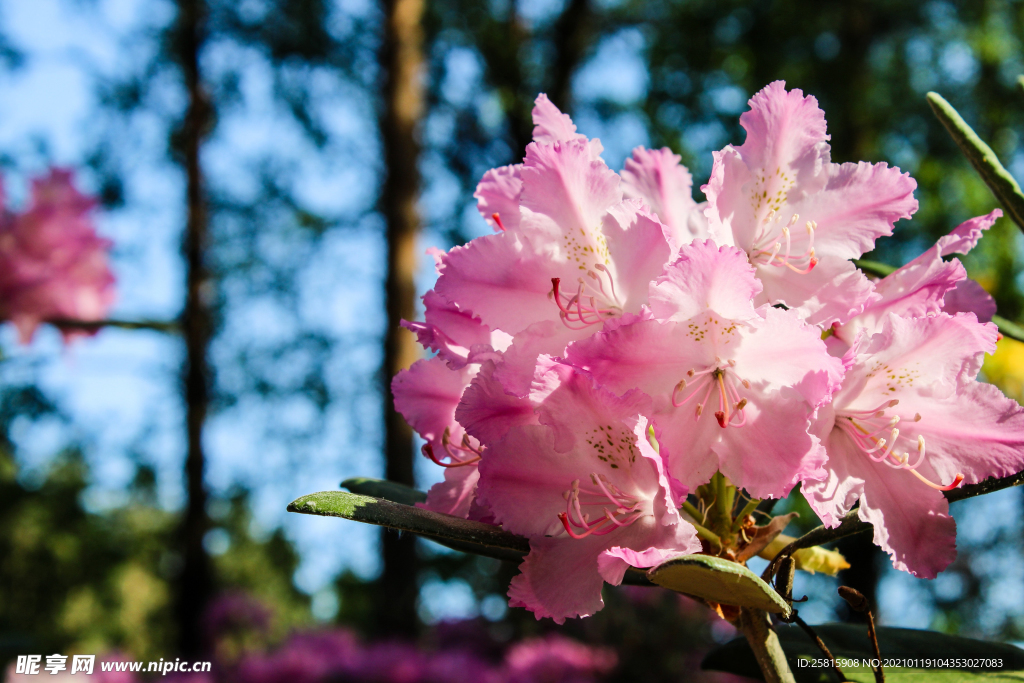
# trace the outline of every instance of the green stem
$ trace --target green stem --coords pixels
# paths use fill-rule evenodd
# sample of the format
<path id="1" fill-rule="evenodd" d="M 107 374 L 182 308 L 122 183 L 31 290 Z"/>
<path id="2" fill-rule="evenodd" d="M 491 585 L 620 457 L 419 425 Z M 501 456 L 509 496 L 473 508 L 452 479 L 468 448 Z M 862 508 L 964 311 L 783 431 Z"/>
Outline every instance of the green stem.
<path id="1" fill-rule="evenodd" d="M 942 96 L 934 92 L 929 92 L 926 97 L 932 110 L 998 200 L 1006 210 L 1008 216 L 1024 231 L 1024 195 L 1015 179 L 1002 165 L 995 153 L 974 131 Z"/>
<path id="2" fill-rule="evenodd" d="M 109 319 L 89 321 L 65 318 L 55 318 L 45 321 L 61 329 L 70 329 L 83 330 L 92 332 L 107 327 L 135 330 L 149 330 L 176 334 L 180 332 L 180 324 L 176 321 L 140 320 L 136 321 Z"/>
<path id="3" fill-rule="evenodd" d="M 710 530 L 703 526 L 700 522 L 704 517 L 697 508 L 687 501 L 683 501 L 681 508 L 685 512 L 693 519 L 692 524 L 695 528 L 699 537 L 715 545 L 720 550 L 723 546 L 722 542 L 719 536 Z"/>
<path id="4" fill-rule="evenodd" d="M 736 516 L 733 522 L 731 530 L 734 533 L 738 532 L 747 516 L 753 513 L 760 501 L 759 499 L 753 499 L 752 497 Z"/>
<path id="5" fill-rule="evenodd" d="M 751 608 L 742 608 L 740 613 L 739 626 L 751 647 L 759 664 L 766 683 L 795 683 L 795 679 L 786 658 L 777 635 L 771 627 L 770 619 L 765 611 Z"/>

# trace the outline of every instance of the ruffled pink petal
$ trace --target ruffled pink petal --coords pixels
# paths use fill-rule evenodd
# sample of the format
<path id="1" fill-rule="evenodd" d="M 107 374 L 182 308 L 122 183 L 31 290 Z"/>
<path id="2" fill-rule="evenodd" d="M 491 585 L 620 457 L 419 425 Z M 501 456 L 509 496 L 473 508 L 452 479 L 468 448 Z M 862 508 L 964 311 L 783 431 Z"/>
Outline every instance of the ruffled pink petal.
<path id="1" fill-rule="evenodd" d="M 598 139 L 590 140 L 584 135 L 577 133 L 575 125 L 567 114 L 563 114 L 548 98 L 546 94 L 540 93 L 536 99 L 532 117 L 534 123 L 533 136 L 534 141 L 543 145 L 549 145 L 554 143 L 574 140 L 583 142 L 587 144 L 591 158 L 598 159 L 603 151 L 603 147 Z"/>
<path id="2" fill-rule="evenodd" d="M 470 311 L 489 327 L 514 335 L 538 320 L 558 319 L 558 308 L 550 299 L 552 270 L 550 262 L 539 258 L 519 237 L 506 232 L 474 239 L 465 246 L 452 248 L 443 259 L 435 289 L 444 299 L 457 302 L 463 310 Z"/>
<path id="3" fill-rule="evenodd" d="M 692 175 L 680 162 L 682 158 L 667 148 L 649 150 L 643 147 L 638 147 L 633 150 L 632 158 L 626 160 L 622 176 L 624 197 L 641 199 L 646 204 L 667 228 L 673 252 L 695 239 L 707 238 L 706 220 L 692 197 Z M 695 221 L 691 217 L 692 213 L 699 217 Z"/>
<path id="4" fill-rule="evenodd" d="M 972 250 L 983 235 L 984 231 L 991 227 L 1003 214 L 1002 210 L 997 208 L 988 214 L 970 219 L 961 224 L 949 234 L 939 239 L 936 244 L 942 256 L 947 256 L 954 253 L 965 254 Z"/>
<path id="5" fill-rule="evenodd" d="M 665 236 L 664 226 L 640 207 L 638 200 L 627 200 L 611 207 L 601 223 L 610 263 L 603 264 L 612 275 L 611 284 L 605 287 L 618 300 L 622 312 L 636 314 L 647 301 L 650 282 L 662 273 L 673 252 Z"/>
<path id="6" fill-rule="evenodd" d="M 542 93 L 537 96 L 532 113 L 532 118 L 535 125 L 533 131 L 533 138 L 537 143 L 548 145 L 558 142 L 580 139 L 587 139 L 583 135 L 576 133 L 577 129 L 570 116 L 561 112 L 549 99 L 546 94 Z"/>
<path id="7" fill-rule="evenodd" d="M 912 196 L 917 184 L 909 175 L 884 163 L 875 164 L 861 162 L 829 166 L 827 187 L 796 202 L 791 201 L 785 213 L 780 212 L 780 218 L 787 221 L 792 213 L 800 214 L 799 223 L 794 230 L 794 235 L 808 220 L 817 222 L 814 239 L 814 248 L 819 255 L 830 255 L 848 259 L 857 258 L 874 247 L 874 242 L 878 237 L 892 234 L 893 223 L 902 218 L 908 218 L 918 209 L 918 201 Z"/>
<path id="8" fill-rule="evenodd" d="M 507 392 L 504 386 L 495 376 L 495 362 L 488 362 L 483 364 L 480 371 L 462 395 L 462 400 L 455 412 L 455 419 L 473 436 L 485 445 L 492 443 L 504 436 L 511 427 L 526 424 L 538 424 L 533 404 L 528 400 Z"/>
<path id="9" fill-rule="evenodd" d="M 478 209 L 487 222 L 497 231 L 518 229 L 520 217 L 519 205 L 522 186 L 520 175 L 521 165 L 516 164 L 492 169 L 486 172 L 477 187 L 473 196 L 478 200 Z"/>
<path id="10" fill-rule="evenodd" d="M 882 321 L 890 313 L 905 317 L 921 317 L 942 310 L 944 298 L 948 292 L 956 287 L 958 282 L 966 280 L 966 272 L 958 260 L 944 261 L 938 254 L 936 249 L 925 252 L 935 258 L 925 259 L 919 258 L 887 276 L 875 284 L 875 293 L 879 298 L 869 304 L 862 313 L 834 328 L 836 336 L 850 343 L 862 332 L 872 334 L 880 330 Z"/>
<path id="11" fill-rule="evenodd" d="M 450 430 L 450 439 L 457 444 L 461 442 L 463 430 L 455 419 L 455 411 L 467 386 L 476 372 L 476 368 L 468 367 L 453 371 L 440 357 L 418 360 L 409 368 L 398 373 L 393 380 L 391 386 L 396 408 L 417 433 L 437 448 L 446 428 Z"/>
<path id="12" fill-rule="evenodd" d="M 816 435 L 822 435 L 821 440 L 828 458 L 824 470 L 824 475 L 817 478 L 804 480 L 801 487 L 801 493 L 826 527 L 835 528 L 841 521 L 843 516 L 851 510 L 862 492 L 864 480 L 851 470 L 848 464 L 855 459 L 865 457 L 851 440 L 835 427 L 835 414 L 831 406 L 822 406 L 809 432 Z"/>
<path id="13" fill-rule="evenodd" d="M 855 364 L 847 373 L 847 379 L 833 400 L 838 413 L 848 409 L 869 410 L 889 400 L 905 401 L 922 392 L 933 399 L 949 398 L 977 376 L 985 353 L 994 352 L 997 330 L 993 324 L 980 324 L 970 313 L 951 316 L 943 314 L 921 318 L 903 318 L 890 314 L 883 323 L 882 332 L 870 336 L 864 335 L 852 350 Z"/>
<path id="14" fill-rule="evenodd" d="M 787 386 L 799 393 L 810 406 L 818 406 L 829 399 L 840 386 L 845 372 L 842 360 L 829 354 L 818 329 L 804 323 L 794 312 L 770 307 L 763 310 L 764 320 L 754 328 L 741 330 L 743 340 L 733 357 L 737 375 L 746 378 L 766 390 L 777 391 Z"/>
<path id="15" fill-rule="evenodd" d="M 511 338 L 500 331 L 493 332 L 477 318 L 430 290 L 423 298 L 425 307 L 425 320 L 421 322 L 402 321 L 402 325 L 414 333 L 421 345 L 436 352 L 454 369 L 458 369 L 470 362 L 481 362 L 495 357 L 511 343 Z"/>
<path id="16" fill-rule="evenodd" d="M 472 504 L 475 499 L 476 486 L 479 479 L 479 470 L 474 464 L 465 466 L 444 468 L 444 481 L 433 485 L 428 492 L 426 502 L 417 504 L 418 507 L 441 513 L 448 514 L 463 518 L 469 518 Z"/>
<path id="17" fill-rule="evenodd" d="M 531 539 L 531 551 L 520 566 L 521 573 L 512 580 L 508 593 L 511 607 L 525 607 L 534 613 L 537 619 L 550 618 L 561 625 L 566 618 L 591 616 L 604 606 L 601 592 L 604 582 L 598 570 L 598 556 L 605 550 L 606 538 L 593 536 L 579 540 L 541 537 Z"/>
<path id="18" fill-rule="evenodd" d="M 904 417 L 899 426 L 910 442 L 915 442 L 918 435 L 924 436 L 926 447 L 925 466 L 919 470 L 938 484 L 950 484 L 959 473 L 963 475 L 965 484 L 978 483 L 990 477 L 1005 477 L 1024 470 L 1024 408 L 993 385 L 972 381 L 962 385 L 953 397 L 939 401 L 923 386 L 916 392 L 900 392 L 900 404 L 890 411 Z M 917 461 L 917 453 L 911 452 L 911 462 Z M 921 420 L 912 420 L 919 413 Z M 917 481 L 908 477 L 911 484 Z"/>
<path id="19" fill-rule="evenodd" d="M 756 269 L 758 277 L 764 288 L 762 292 L 755 300 L 756 305 L 781 303 L 794 310 L 809 324 L 827 327 L 838 321 L 843 322 L 860 313 L 875 297 L 872 284 L 863 273 L 847 260 L 832 256 L 822 256 L 814 269 L 807 274 L 797 275 L 785 268 L 758 265 Z"/>
<path id="20" fill-rule="evenodd" d="M 698 553 L 703 549 L 694 529 L 690 524 L 681 523 L 654 530 L 640 545 L 652 543 L 652 547 L 640 549 L 618 546 L 614 546 L 603 551 L 597 558 L 598 570 L 604 581 L 612 585 L 620 585 L 628 567 L 647 568 L 656 566 L 670 559 L 688 554 Z"/>
<path id="21" fill-rule="evenodd" d="M 852 506 L 853 498 L 860 498 L 859 518 L 874 525 L 874 542 L 891 556 L 894 567 L 923 578 L 933 578 L 955 558 L 955 523 L 948 513 L 948 503 L 942 493 L 924 485 L 909 473 L 892 469 L 883 464 L 871 462 L 844 433 L 836 428 L 828 439 L 828 478 L 816 483 L 806 483 L 802 490 L 809 503 L 828 525 L 834 525 Z"/>
<path id="22" fill-rule="evenodd" d="M 959 313 L 974 313 L 980 322 L 987 322 L 991 321 L 997 310 L 996 302 L 992 296 L 976 281 L 969 279 L 961 279 L 956 285 L 954 289 L 946 292 L 941 310 L 945 313 L 952 315 Z"/>
<path id="23" fill-rule="evenodd" d="M 768 85 L 749 101 L 750 110 L 741 114 L 740 121 L 747 133 L 746 141 L 739 147 L 729 146 L 714 155 L 715 160 L 711 176 L 704 190 L 709 202 L 707 214 L 711 237 L 720 243 L 734 244 L 749 252 L 753 246 L 761 222 L 770 212 L 823 189 L 827 179 L 825 168 L 829 161 L 829 150 L 824 115 L 813 96 L 804 97 L 800 90 L 786 91 L 784 82 L 777 81 Z"/>
<path id="24" fill-rule="evenodd" d="M 559 533 L 563 528 L 558 516 L 567 509 L 562 493 L 570 488 L 572 481 L 599 469 L 600 462 L 590 462 L 597 459 L 559 455 L 554 449 L 552 429 L 542 425 L 513 426 L 502 439 L 489 445 L 479 466 L 481 478 L 478 487 L 478 498 L 493 511 L 496 521 L 509 531 L 531 537 L 540 537 Z"/>
<path id="25" fill-rule="evenodd" d="M 548 145 L 529 144 L 521 173 L 523 188 L 520 207 L 522 215 L 520 224 L 523 234 L 539 248 L 555 249 L 571 262 L 578 259 L 581 266 L 598 262 L 600 246 L 599 226 L 606 211 L 623 199 L 618 176 L 601 161 L 592 159 L 586 142 L 569 140 Z"/>
<path id="26" fill-rule="evenodd" d="M 779 498 L 785 497 L 795 483 L 806 478 L 818 478 L 824 475 L 822 468 L 827 456 L 818 441 L 807 433 L 812 411 L 805 400 L 794 390 L 784 388 L 779 391 L 767 393 L 748 390 L 751 399 L 745 410 L 746 423 L 742 427 L 721 429 L 720 440 L 711 446 L 718 458 L 719 470 L 735 484 L 758 498 L 770 497 Z M 673 472 L 685 469 L 688 465 L 681 463 L 670 466 Z M 712 420 L 705 420 L 710 425 Z"/>
<path id="27" fill-rule="evenodd" d="M 956 524 L 948 512 L 948 502 L 941 492 L 923 486 L 910 489 L 910 484 L 874 470 L 870 470 L 865 473 L 865 480 L 859 513 L 860 519 L 873 524 L 873 541 L 890 555 L 895 568 L 922 578 L 933 578 L 956 558 Z"/>
<path id="28" fill-rule="evenodd" d="M 650 285 L 650 308 L 656 319 L 664 321 L 686 321 L 707 310 L 713 311 L 724 319 L 742 321 L 757 317 L 751 299 L 763 289 L 744 252 L 734 247 L 719 247 L 709 240 L 695 242 L 682 248 L 677 261 L 666 268 L 664 274 Z"/>

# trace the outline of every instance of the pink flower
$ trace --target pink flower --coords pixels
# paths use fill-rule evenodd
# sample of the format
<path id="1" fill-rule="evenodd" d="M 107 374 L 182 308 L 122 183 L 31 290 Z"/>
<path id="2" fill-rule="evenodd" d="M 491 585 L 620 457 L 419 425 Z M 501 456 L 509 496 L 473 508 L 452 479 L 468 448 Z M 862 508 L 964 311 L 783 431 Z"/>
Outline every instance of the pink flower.
<path id="1" fill-rule="evenodd" d="M 692 175 L 680 162 L 682 158 L 667 148 L 652 151 L 638 146 L 627 161 L 621 175 L 624 197 L 642 200 L 669 230 L 669 237 L 673 254 L 681 247 L 697 239 L 706 239 L 708 235 L 707 218 L 703 215 L 706 203 L 698 204 L 691 198 Z"/>
<path id="2" fill-rule="evenodd" d="M 659 275 L 671 252 L 661 223 L 641 208 L 640 200 L 623 200 L 618 176 L 599 160 L 593 160 L 587 142 L 574 140 L 546 145 L 530 144 L 521 172 L 522 184 L 518 225 L 503 232 L 475 239 L 464 247 L 456 247 L 442 258 L 436 292 L 479 318 L 488 327 L 514 336 L 541 322 L 554 322 L 548 351 L 559 354 L 568 341 L 590 335 L 602 322 L 628 312 L 637 313 L 646 302 L 648 281 Z"/>
<path id="3" fill-rule="evenodd" d="M 478 202 L 478 209 L 489 224 L 497 231 L 517 230 L 520 219 L 520 203 L 522 188 L 521 163 L 488 170 L 484 175 L 474 195 Z M 575 141 L 584 143 L 589 148 L 589 157 L 599 161 L 603 147 L 598 139 L 590 140 L 585 136 L 576 132 L 576 127 L 569 116 L 563 113 L 542 93 L 536 99 L 532 115 L 535 126 L 533 130 L 533 141 L 543 146 L 560 142 Z"/>
<path id="4" fill-rule="evenodd" d="M 17 326 L 23 343 L 30 341 L 37 326 L 47 319 L 66 318 L 88 321 L 103 319 L 114 301 L 113 278 L 108 265 L 108 252 L 112 243 L 97 236 L 91 217 L 96 201 L 78 192 L 72 183 L 73 173 L 67 170 L 52 169 L 48 176 L 33 180 L 31 205 L 28 210 L 19 214 L 6 213 L 0 220 L 0 319 L 9 319 Z M 86 333 L 77 330 L 63 332 L 66 340 Z"/>
<path id="5" fill-rule="evenodd" d="M 498 360 L 512 339 L 499 331 L 492 331 L 475 318 L 431 290 L 424 297 L 426 322 L 418 323 L 403 322 L 403 326 L 416 333 L 421 344 L 439 353 L 435 358 L 418 361 L 392 379 L 392 389 L 396 408 L 419 435 L 427 441 L 423 448 L 424 455 L 445 468 L 445 480 L 431 487 L 424 508 L 463 517 L 470 516 L 478 477 L 476 467 L 482 446 L 478 440 L 468 434 L 455 419 L 455 411 L 464 392 L 484 361 Z"/>
<path id="6" fill-rule="evenodd" d="M 849 262 L 872 248 L 876 237 L 891 234 L 894 221 L 909 217 L 919 206 L 913 196 L 916 183 L 907 175 L 883 163 L 831 164 L 824 114 L 813 97 L 804 97 L 800 90 L 786 91 L 783 82 L 777 80 L 751 98 L 750 109 L 739 117 L 748 137 L 741 147 L 728 146 L 716 154 L 711 177 L 703 189 L 708 198 L 707 214 L 711 237 L 718 243 L 738 246 L 746 253 L 764 287 L 757 303 L 785 304 L 813 324 L 828 325 L 857 314 L 871 298 L 871 283 Z"/>
<path id="7" fill-rule="evenodd" d="M 467 365 L 453 371 L 440 356 L 418 361 L 395 376 L 392 382 L 392 392 L 395 398 L 395 406 L 417 433 L 428 442 L 422 447 L 424 455 L 445 468 L 445 481 L 431 486 L 425 507 L 431 510 L 464 517 L 469 516 L 478 478 L 477 466 L 482 448 L 478 440 L 468 434 L 455 419 L 455 411 L 466 388 L 479 369 L 479 365 Z"/>
<path id="8" fill-rule="evenodd" d="M 676 498 L 660 458 L 647 441 L 648 422 L 643 416 L 650 402 L 637 391 L 618 399 L 566 365 L 542 357 L 536 373 L 534 399 L 539 405 L 540 425 L 515 426 L 484 451 L 478 494 L 504 529 L 530 537 L 531 550 L 509 590 L 510 605 L 529 608 L 538 618 L 549 617 L 562 624 L 567 617 L 591 615 L 602 607 L 601 590 L 604 581 L 618 586 L 628 566 L 649 567 L 676 555 L 699 551 L 700 545 L 693 527 L 681 519 Z"/>
<path id="9" fill-rule="evenodd" d="M 937 241 L 933 247 L 875 284 L 876 298 L 868 304 L 863 312 L 842 324 L 833 325 L 834 335 L 848 345 L 853 343 L 859 333 L 873 334 L 880 331 L 882 321 L 891 313 L 906 317 L 918 317 L 943 312 L 952 313 L 974 311 L 983 322 L 990 320 L 995 311 L 994 300 L 976 283 L 967 279 L 966 271 L 958 259 L 946 261 L 942 258 L 955 253 L 966 254 L 975 246 L 982 235 L 1002 214 L 1001 209 L 994 209 L 991 213 L 968 220 Z"/>
<path id="10" fill-rule="evenodd" d="M 891 314 L 882 321 L 880 333 L 860 336 L 844 359 L 848 371 L 828 410 L 823 409 L 818 429 L 828 454 L 826 478 L 805 482 L 801 492 L 826 524 L 833 527 L 859 498 L 859 517 L 874 525 L 874 541 L 891 555 L 895 567 L 931 579 L 955 558 L 955 525 L 941 491 L 1020 471 L 1024 466 L 1024 410 L 995 387 L 975 380 L 985 354 L 994 351 L 997 332 L 992 324 L 979 324 L 973 314 L 938 314 L 910 319 Z"/>
<path id="11" fill-rule="evenodd" d="M 592 647 L 556 634 L 542 638 L 533 638 L 514 644 L 506 654 L 505 659 L 508 683 L 583 683 L 595 680 L 593 675 L 609 673 L 617 664 L 617 656 L 612 649 Z"/>
<path id="12" fill-rule="evenodd" d="M 799 479 L 821 472 L 825 452 L 807 430 L 818 404 L 827 401 L 842 375 L 841 363 L 828 355 L 818 330 L 802 322 L 795 312 L 766 307 L 756 311 L 752 303 L 761 287 L 743 251 L 705 241 L 681 249 L 679 258 L 651 287 L 651 306 L 655 319 L 634 321 L 569 346 L 567 361 L 591 374 L 598 383 L 619 394 L 638 388 L 653 399 L 653 416 L 663 454 L 667 454 L 670 474 L 690 488 L 707 482 L 718 470 L 756 497 L 784 496 Z"/>

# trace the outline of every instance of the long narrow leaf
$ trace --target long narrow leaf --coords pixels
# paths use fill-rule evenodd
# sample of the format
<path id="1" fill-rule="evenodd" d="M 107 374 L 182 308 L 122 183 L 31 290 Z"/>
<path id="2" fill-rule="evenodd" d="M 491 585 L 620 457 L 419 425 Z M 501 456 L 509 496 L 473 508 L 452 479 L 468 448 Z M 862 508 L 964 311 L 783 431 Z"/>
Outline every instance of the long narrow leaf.
<path id="1" fill-rule="evenodd" d="M 1024 195 L 1015 179 L 1003 166 L 994 152 L 963 119 L 956 110 L 940 95 L 934 92 L 929 92 L 927 98 L 932 110 L 996 197 L 1005 209 L 1008 216 L 1024 231 Z"/>

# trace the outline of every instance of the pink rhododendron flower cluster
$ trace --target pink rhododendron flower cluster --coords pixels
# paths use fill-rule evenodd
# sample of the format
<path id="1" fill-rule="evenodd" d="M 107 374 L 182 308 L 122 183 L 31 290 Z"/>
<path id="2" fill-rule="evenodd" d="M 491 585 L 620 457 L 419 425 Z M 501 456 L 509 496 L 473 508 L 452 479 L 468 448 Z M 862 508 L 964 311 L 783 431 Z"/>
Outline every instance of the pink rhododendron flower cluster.
<path id="1" fill-rule="evenodd" d="M 628 567 L 645 568 L 702 548 L 693 525 L 679 507 L 687 494 L 719 472 L 754 497 L 784 497 L 798 484 L 825 524 L 834 525 L 856 505 L 897 568 L 932 578 L 955 556 L 955 527 L 942 491 L 1024 468 L 1024 410 L 993 387 L 976 381 L 984 353 L 994 350 L 993 301 L 949 254 L 968 252 L 1001 211 L 967 221 L 913 262 L 874 283 L 852 263 L 917 209 L 913 178 L 883 163 L 832 164 L 824 115 L 815 99 L 776 81 L 755 95 L 740 120 L 747 140 L 716 153 L 704 205 L 692 200 L 690 174 L 669 150 L 636 149 L 620 175 L 603 163 L 599 141 L 586 139 L 542 94 L 536 101 L 534 138 L 522 163 L 488 171 L 476 190 L 480 211 L 496 232 L 437 256 L 438 281 L 425 298 L 426 322 L 406 324 L 435 355 L 399 375 L 392 384 L 397 406 L 424 439 L 424 454 L 447 468 L 445 481 L 431 489 L 426 508 L 497 524 L 530 539 L 531 549 L 510 589 L 511 604 L 560 621 L 600 610 L 602 583 L 620 584 Z"/>
<path id="2" fill-rule="evenodd" d="M 0 320 L 10 320 L 17 326 L 22 342 L 28 343 L 38 325 L 47 320 L 64 318 L 85 321 L 101 320 L 105 317 L 114 300 L 114 278 L 109 268 L 108 257 L 111 242 L 98 236 L 92 221 L 96 200 L 80 193 L 74 186 L 72 171 L 52 169 L 49 174 L 33 181 L 30 204 L 24 212 L 16 213 L 5 210 L 0 215 Z M 84 334 L 81 330 L 66 330 L 65 339 Z"/>

